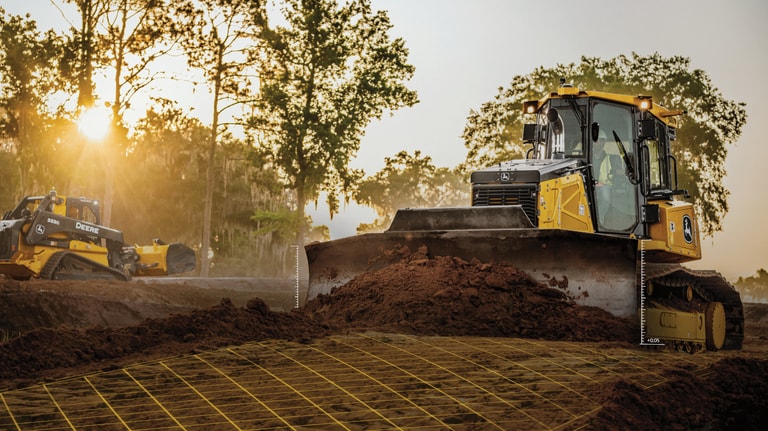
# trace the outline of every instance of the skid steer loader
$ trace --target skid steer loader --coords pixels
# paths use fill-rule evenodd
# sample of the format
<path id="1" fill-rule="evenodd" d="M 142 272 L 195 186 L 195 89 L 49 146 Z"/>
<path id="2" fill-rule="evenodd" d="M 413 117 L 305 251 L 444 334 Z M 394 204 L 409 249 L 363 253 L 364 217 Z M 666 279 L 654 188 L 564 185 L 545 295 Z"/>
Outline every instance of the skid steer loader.
<path id="1" fill-rule="evenodd" d="M 690 270 L 680 263 L 701 259 L 701 244 L 693 205 L 683 200 L 688 194 L 677 186 L 677 162 L 670 150 L 681 111 L 672 111 L 652 102 L 652 98 L 582 90 L 562 82 L 558 89 L 540 100 L 525 102 L 522 109 L 536 120 L 524 126 L 523 141 L 531 146 L 525 159 L 514 160 L 471 173 L 472 206 L 460 208 L 400 209 L 387 232 L 354 236 L 305 246 L 309 267 L 308 301 L 345 283 L 358 274 L 387 264 L 381 256 L 399 248 L 414 250 L 425 245 L 431 254 L 513 264 L 543 282 L 562 286 L 580 304 L 601 307 L 618 316 L 641 319 L 639 339 L 641 344 L 664 345 L 689 352 L 723 349 L 741 349 L 744 330 L 743 306 L 737 290 L 715 271 Z"/>
<path id="2" fill-rule="evenodd" d="M 196 266 L 195 251 L 179 243 L 167 244 L 158 239 L 154 240 L 152 245 L 142 246 L 125 244 L 122 231 L 100 225 L 100 215 L 98 202 L 84 198 L 58 196 L 55 190 L 44 196 L 29 196 L 22 199 L 15 209 L 5 213 L 0 223 L 0 274 L 10 278 L 24 280 L 32 278 L 49 279 L 91 279 L 98 278 L 130 280 L 132 276 L 156 276 L 178 274 L 194 270 Z"/>

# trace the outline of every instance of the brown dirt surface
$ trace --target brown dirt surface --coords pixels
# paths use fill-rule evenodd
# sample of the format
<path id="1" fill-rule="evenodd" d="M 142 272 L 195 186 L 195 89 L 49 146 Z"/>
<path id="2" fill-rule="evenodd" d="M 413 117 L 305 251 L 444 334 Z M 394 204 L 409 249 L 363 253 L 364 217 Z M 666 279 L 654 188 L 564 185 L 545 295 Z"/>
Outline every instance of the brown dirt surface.
<path id="1" fill-rule="evenodd" d="M 276 313 L 260 298 L 245 299 L 242 292 L 165 284 L 157 286 L 139 283 L 16 281 L 0 279 L 0 365 L 0 391 L 25 387 L 38 382 L 114 368 L 162 357 L 188 354 L 251 341 L 277 339 L 311 343 L 312 338 L 368 330 L 419 335 L 513 337 L 574 341 L 598 341 L 634 348 L 638 326 L 597 308 L 579 306 L 561 290 L 536 283 L 528 275 L 511 266 L 445 257 L 427 258 L 426 250 L 421 250 L 392 265 L 363 275 L 296 310 Z M 605 404 L 590 429 L 625 429 L 761 429 L 768 421 L 768 356 L 764 347 L 768 338 L 768 305 L 749 305 L 744 307 L 748 322 L 746 346 L 753 342 L 762 347 L 735 358 L 729 356 L 715 363 L 706 375 L 697 375 L 675 366 L 667 370 L 667 383 L 644 390 L 619 378 L 604 389 Z"/>
<path id="2" fill-rule="evenodd" d="M 305 306 L 304 312 L 337 330 L 372 330 L 421 335 L 519 337 L 574 341 L 618 341 L 631 342 L 638 333 L 638 327 L 599 308 L 577 305 L 561 290 L 542 285 L 523 272 L 512 266 L 492 263 L 470 262 L 451 257 L 438 257 L 428 260 L 425 249 L 405 259 L 375 272 L 365 273 L 327 295 L 322 295 Z"/>
<path id="3" fill-rule="evenodd" d="M 768 398 L 768 359 L 726 358 L 712 365 L 707 376 L 701 377 L 682 369 L 675 368 L 664 372 L 665 383 L 646 390 L 620 379 L 604 389 L 605 398 L 602 408 L 592 425 L 593 429 L 602 430 L 718 430 L 762 430 L 768 423 Z"/>

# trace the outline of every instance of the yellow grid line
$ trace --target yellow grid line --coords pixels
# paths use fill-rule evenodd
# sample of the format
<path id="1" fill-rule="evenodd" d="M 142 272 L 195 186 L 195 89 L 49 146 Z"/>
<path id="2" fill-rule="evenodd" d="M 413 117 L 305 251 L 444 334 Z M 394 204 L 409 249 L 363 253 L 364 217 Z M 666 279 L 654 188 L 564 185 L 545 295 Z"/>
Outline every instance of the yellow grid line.
<path id="1" fill-rule="evenodd" d="M 598 405 L 598 406 L 591 410 L 582 414 L 578 415 L 570 420 L 566 422 L 551 428 L 552 431 L 562 430 L 576 423 L 577 421 L 585 419 L 592 416 L 601 410 L 602 406 Z M 581 429 L 588 424 L 585 424 L 575 429 Z"/>
<path id="2" fill-rule="evenodd" d="M 520 387 L 565 412 L 571 416 L 577 415 L 555 402 L 546 398 L 541 394 L 528 388 L 524 385 L 505 376 L 498 371 L 488 368 L 481 364 L 467 358 L 463 358 L 443 348 L 414 339 L 413 341 L 421 343 L 444 352 L 461 358 L 485 370 L 506 380 L 515 385 Z M 566 390 L 575 394 L 581 398 L 586 398 L 587 400 L 592 401 L 568 387 L 557 381 L 516 361 L 510 361 L 516 365 L 527 370 L 544 379 L 552 382 Z M 480 351 L 503 360 L 504 358 L 491 352 L 464 342 L 455 338 L 449 337 L 448 340 Z M 539 355 L 531 355 L 541 359 Z M 593 382 L 595 380 L 589 379 Z"/>
<path id="3" fill-rule="evenodd" d="M 275 416 L 279 420 L 292 430 L 296 429 L 280 415 L 263 402 L 262 400 L 236 381 L 223 371 L 198 355 L 197 354 L 192 356 L 203 362 L 210 367 L 220 374 L 236 386 L 247 394 L 252 398 L 264 408 Z M 227 349 L 228 352 L 233 353 L 231 349 Z"/>
<path id="4" fill-rule="evenodd" d="M 455 357 L 464 362 L 467 362 L 488 372 L 512 384 L 516 387 L 520 388 L 532 395 L 538 399 L 552 405 L 572 418 L 577 415 L 557 403 L 545 397 L 538 392 L 530 389 L 523 384 L 503 375 L 498 371 L 490 368 L 467 357 L 460 355 L 431 343 L 426 342 L 406 335 L 402 335 L 403 338 L 429 347 Z M 545 378 L 570 391 L 570 389 L 555 381 L 519 363 L 492 353 L 475 345 L 465 343 L 454 337 L 440 337 L 441 340 L 447 340 L 493 356 L 504 361 L 515 365 L 532 372 L 534 375 Z M 501 401 L 545 427 L 550 428 L 548 426 L 517 407 L 510 405 L 508 401 L 499 398 Z M 498 397 L 495 393 L 493 396 Z"/>
<path id="5" fill-rule="evenodd" d="M 219 409 L 217 405 L 210 400 L 203 394 L 193 385 L 185 379 L 174 370 L 164 363 L 164 361 L 159 361 L 159 364 L 165 368 L 186 385 L 202 399 L 214 409 L 234 427 L 238 430 L 241 430 L 241 428 L 227 416 L 224 412 Z"/>
<path id="6" fill-rule="evenodd" d="M 602 351 L 597 351 L 587 348 L 580 348 L 580 350 L 590 352 L 594 354 L 598 354 L 610 359 L 614 360 L 618 363 L 637 369 L 639 374 L 646 376 L 651 375 L 657 376 L 660 381 L 653 385 L 648 386 L 640 382 L 634 382 L 636 383 L 645 389 L 667 381 L 661 375 L 646 368 L 640 367 L 639 365 L 630 363 L 624 360 L 608 354 Z M 607 368 L 593 361 L 572 355 L 572 357 L 592 365 L 619 377 L 625 378 L 624 374 L 616 372 L 615 370 Z M 542 348 L 546 347 L 533 340 L 520 340 Z M 562 353 L 566 353 L 564 350 L 553 347 L 551 349 Z M 511 347 L 514 349 L 519 349 L 515 347 Z"/>
<path id="7" fill-rule="evenodd" d="M 149 422 L 134 410 L 155 404 L 163 411 L 152 410 L 159 420 L 163 414 L 183 430 L 182 418 L 206 419 L 188 406 L 156 398 L 150 391 L 173 398 L 175 392 L 192 400 L 202 399 L 222 416 L 220 423 L 238 427 L 233 420 L 237 414 L 266 428 L 319 429 L 332 424 L 315 422 L 321 412 L 341 428 L 349 430 L 342 420 L 349 416 L 350 424 L 375 423 L 374 415 L 401 429 L 445 429 L 470 414 L 500 429 L 536 428 L 534 421 L 549 430 L 579 429 L 601 406 L 573 413 L 571 393 L 590 402 L 598 384 L 615 375 L 648 389 L 666 381 L 653 366 L 663 370 L 679 362 L 695 366 L 701 375 L 718 358 L 643 351 L 637 352 L 621 348 L 602 350 L 599 345 L 584 343 L 549 342 L 521 339 L 427 337 L 376 333 L 329 337 L 312 346 L 274 340 L 243 344 L 236 352 L 232 348 L 134 366 L 118 370 L 130 379 L 108 372 L 67 378 L 39 386 L 45 392 L 26 390 L 0 391 L 0 398 L 7 414 L 0 411 L 0 422 L 10 429 L 22 430 L 34 425 L 41 429 L 76 429 L 75 424 L 95 416 L 105 421 L 113 415 L 127 430 Z M 302 408 L 290 407 L 291 394 L 296 394 L 318 410 L 306 415 L 300 414 Z M 370 410 L 324 410 L 337 400 L 339 404 L 354 405 L 354 401 Z M 291 426 L 291 417 L 312 420 L 311 424 Z M 331 385 L 307 383 L 308 372 Z M 267 399 L 253 390 L 268 381 Z M 449 395 L 471 387 L 466 399 Z M 503 374 L 507 363 L 515 366 L 509 377 Z M 247 399 L 254 400 L 267 411 L 252 412 L 257 407 Z M 549 413 L 548 425 L 536 419 Z M 500 420 L 495 422 L 488 420 L 487 415 L 498 415 Z M 451 419 L 440 419 L 442 411 L 449 412 Z M 142 385 L 155 379 L 156 387 Z M 190 416 L 174 416 L 183 412 L 194 413 Z M 352 415 L 365 414 L 359 422 Z M 99 388 L 109 387 L 112 391 L 100 392 Z M 509 353 L 497 350 L 492 346 L 500 346 Z M 249 370 L 249 364 L 255 367 L 258 374 Z M 182 383 L 193 392 L 184 392 Z"/>
<path id="8" fill-rule="evenodd" d="M 346 394 L 376 414 L 381 418 L 392 426 L 398 429 L 402 429 L 394 423 L 388 418 L 383 415 L 377 410 L 347 390 L 314 369 L 293 357 L 287 355 L 270 347 L 265 347 L 268 349 L 291 360 L 292 361 L 303 368 L 319 377 Z M 258 343 L 261 345 L 264 347 L 262 343 Z"/>
<path id="9" fill-rule="evenodd" d="M 21 429 L 6 400 L 1 391 L 0 393 L 0 399 L 2 399 L 3 403 L 4 406 L 17 430 L 21 431 Z"/>
<path id="10" fill-rule="evenodd" d="M 140 382 L 125 368 L 121 370 L 138 385 L 168 416 L 170 418 L 181 428 L 186 431 L 186 427 L 178 421 L 176 417 L 168 411 L 162 403 Z"/>
<path id="11" fill-rule="evenodd" d="M 552 364 L 556 366 L 567 370 L 578 376 L 588 380 L 594 383 L 599 383 L 598 381 L 588 376 L 573 368 L 571 368 L 535 353 L 525 351 L 490 338 L 484 338 L 483 340 L 493 344 L 503 346 L 506 348 L 510 348 L 519 352 L 523 352 L 530 356 L 536 357 L 538 359 Z M 496 356 L 502 359 L 506 359 L 501 356 L 484 349 L 481 350 L 487 353 Z M 523 365 L 519 364 L 520 366 L 533 372 L 538 373 Z M 548 377 L 544 376 L 547 380 L 555 381 Z M 568 356 L 572 357 L 574 356 L 570 355 Z"/>
<path id="12" fill-rule="evenodd" d="M 391 361 L 387 360 L 382 357 L 371 352 L 352 345 L 335 337 L 334 341 L 373 358 L 385 364 L 390 368 L 394 368 L 401 372 L 406 376 L 421 383 L 442 395 L 442 397 L 431 396 L 419 398 L 423 400 L 432 399 L 438 400 L 446 397 L 454 403 L 448 404 L 433 404 L 428 407 L 448 407 L 456 405 L 462 406 L 479 417 L 483 418 L 488 423 L 499 428 L 499 426 L 481 415 L 473 409 L 467 405 L 436 386 L 428 381 L 407 370 Z M 448 424 L 437 418 L 436 418 L 443 426 L 447 426 L 451 429 Z M 380 340 L 375 340 L 378 345 L 384 345 Z M 431 413 L 430 417 L 434 417 Z M 418 407 L 422 410 L 425 409 Z"/>
<path id="13" fill-rule="evenodd" d="M 327 356 L 332 359 L 344 365 L 358 373 L 375 382 L 403 400 L 410 404 L 444 426 L 446 426 L 450 429 L 454 429 L 436 417 L 425 409 L 395 390 L 390 386 L 366 372 L 337 357 L 326 352 L 318 349 L 312 346 L 307 346 L 312 350 Z M 373 356 L 378 360 L 383 362 L 380 358 Z"/>
<path id="14" fill-rule="evenodd" d="M 115 410 L 109 402 L 94 385 L 87 376 L 82 377 L 90 386 L 102 401 L 115 416 L 126 429 L 131 430 L 131 428 Z"/>
<path id="15" fill-rule="evenodd" d="M 427 363 L 434 366 L 439 369 L 473 386 L 505 403 L 506 401 L 494 394 L 466 379 L 432 361 L 414 354 L 406 350 L 392 344 L 387 344 L 390 346 L 409 355 L 418 358 Z M 485 421 L 499 429 L 504 429 L 483 415 L 467 404 L 441 390 L 430 383 L 422 379 L 417 377 L 417 379 L 423 382 L 465 408 Z M 398 369 L 411 375 L 411 373 L 388 361 L 385 361 Z M 377 341 L 376 339 L 364 334 L 359 335 L 370 340 Z M 375 354 L 365 351 L 365 353 L 377 358 Z M 532 417 L 530 418 L 544 426 L 546 426 Z M 527 413 L 522 412 L 527 416 Z"/>
<path id="16" fill-rule="evenodd" d="M 242 359 L 247 361 L 256 367 L 261 371 L 265 373 L 279 382 L 319 410 L 338 425 L 347 430 L 351 431 L 350 429 L 331 414 L 301 392 L 275 374 L 271 372 L 255 362 L 230 348 L 226 349 Z"/>
<path id="17" fill-rule="evenodd" d="M 57 401 L 50 391 L 47 385 L 43 384 L 42 386 L 43 388 L 50 398 L 54 405 L 62 416 L 66 422 L 73 431 L 76 431 L 76 429 L 67 416 L 64 412 L 62 408 Z"/>

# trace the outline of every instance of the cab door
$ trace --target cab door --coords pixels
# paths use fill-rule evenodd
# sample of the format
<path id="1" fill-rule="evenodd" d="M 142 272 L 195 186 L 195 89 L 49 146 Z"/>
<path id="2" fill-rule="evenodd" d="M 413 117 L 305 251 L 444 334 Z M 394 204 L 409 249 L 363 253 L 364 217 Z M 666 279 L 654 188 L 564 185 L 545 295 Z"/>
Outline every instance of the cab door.
<path id="1" fill-rule="evenodd" d="M 594 195 L 593 210 L 596 217 L 597 232 L 631 233 L 638 224 L 638 188 L 633 184 L 623 153 L 626 153 L 628 160 L 634 160 L 634 118 L 632 108 L 628 106 L 597 100 L 592 102 L 592 121 L 599 129 L 597 139 L 591 139 L 589 159 L 591 167 Z"/>

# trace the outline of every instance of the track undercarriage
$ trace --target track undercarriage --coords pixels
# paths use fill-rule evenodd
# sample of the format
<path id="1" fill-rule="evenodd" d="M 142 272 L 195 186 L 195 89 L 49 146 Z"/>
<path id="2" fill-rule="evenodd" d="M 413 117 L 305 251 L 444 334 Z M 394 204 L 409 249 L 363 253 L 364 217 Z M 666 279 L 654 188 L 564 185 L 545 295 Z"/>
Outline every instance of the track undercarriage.
<path id="1" fill-rule="evenodd" d="M 130 278 L 125 274 L 117 270 L 97 263 L 72 252 L 61 251 L 54 254 L 48 261 L 41 272 L 39 278 L 43 279 L 60 280 L 79 280 L 102 279 L 126 281 Z"/>
<path id="2" fill-rule="evenodd" d="M 646 339 L 678 350 L 693 353 L 703 350 L 718 350 L 722 349 L 735 350 L 741 349 L 744 336 L 744 319 L 743 306 L 738 292 L 716 271 L 692 270 L 676 264 L 646 264 L 644 269 L 647 277 L 645 289 L 647 308 L 645 316 Z"/>

